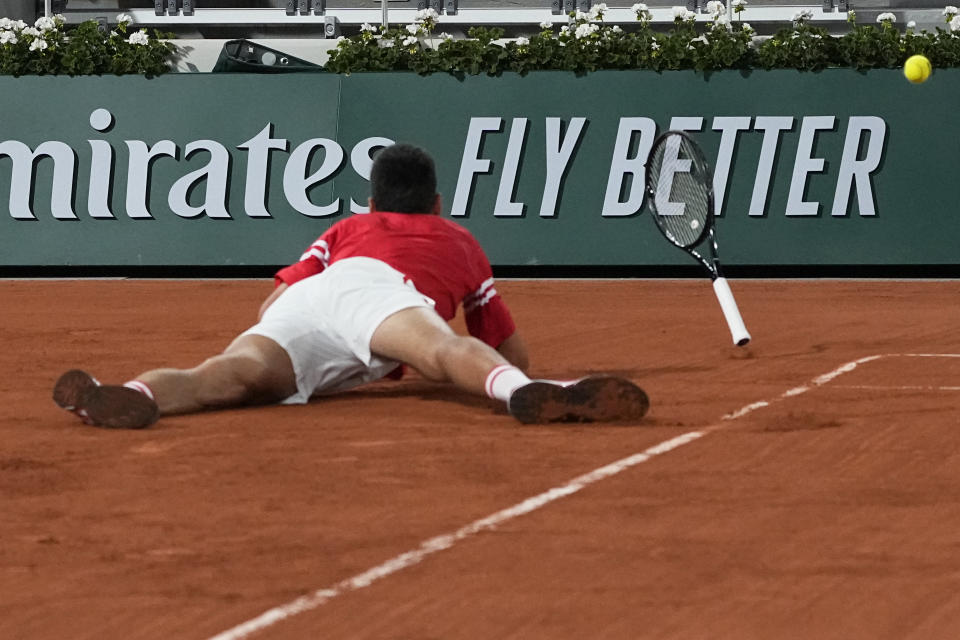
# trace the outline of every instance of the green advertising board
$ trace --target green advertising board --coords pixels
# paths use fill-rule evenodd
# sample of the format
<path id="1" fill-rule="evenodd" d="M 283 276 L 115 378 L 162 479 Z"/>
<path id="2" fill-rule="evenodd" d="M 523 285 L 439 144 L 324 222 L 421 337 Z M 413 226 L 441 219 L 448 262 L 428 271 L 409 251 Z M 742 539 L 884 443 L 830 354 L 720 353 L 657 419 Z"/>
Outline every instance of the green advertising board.
<path id="1" fill-rule="evenodd" d="M 662 266 L 691 264 L 690 258 L 660 238 L 644 202 L 642 163 L 656 133 L 673 127 L 694 132 L 714 166 L 722 253 L 726 265 L 955 265 L 960 218 L 951 192 L 959 154 L 960 71 L 939 71 L 923 85 L 911 85 L 895 70 L 856 71 L 835 69 L 816 73 L 788 71 L 696 73 L 690 72 L 606 71 L 579 76 L 561 71 L 464 79 L 399 73 L 338 75 L 175 74 L 151 79 L 136 77 L 0 77 L 0 267 L 61 266 L 271 266 L 292 263 L 314 238 L 339 219 L 365 211 L 371 154 L 393 140 L 422 145 L 435 156 L 446 215 L 468 227 L 487 249 L 494 266 Z"/>

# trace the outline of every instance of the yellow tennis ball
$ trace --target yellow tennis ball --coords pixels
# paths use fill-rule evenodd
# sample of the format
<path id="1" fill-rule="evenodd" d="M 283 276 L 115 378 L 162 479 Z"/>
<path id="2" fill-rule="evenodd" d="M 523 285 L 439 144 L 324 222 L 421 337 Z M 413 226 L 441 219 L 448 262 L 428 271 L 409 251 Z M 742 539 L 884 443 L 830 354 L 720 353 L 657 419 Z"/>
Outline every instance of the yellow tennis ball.
<path id="1" fill-rule="evenodd" d="M 908 58 L 905 63 L 903 69 L 904 76 L 912 83 L 923 83 L 931 74 L 932 70 L 932 66 L 929 60 L 924 55 L 913 55 Z"/>

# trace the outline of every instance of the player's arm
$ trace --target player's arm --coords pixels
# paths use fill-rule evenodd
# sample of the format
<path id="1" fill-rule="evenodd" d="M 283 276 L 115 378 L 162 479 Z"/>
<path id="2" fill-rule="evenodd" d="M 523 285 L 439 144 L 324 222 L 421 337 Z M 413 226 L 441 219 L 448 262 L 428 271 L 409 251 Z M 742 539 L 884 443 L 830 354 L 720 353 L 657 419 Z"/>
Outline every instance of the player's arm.
<path id="1" fill-rule="evenodd" d="M 505 339 L 496 349 L 508 362 L 525 372 L 529 370 L 529 357 L 526 343 L 518 331 L 513 331 L 515 332 Z"/>
<path id="2" fill-rule="evenodd" d="M 526 343 L 518 331 L 509 309 L 497 290 L 488 258 L 476 239 L 464 230 L 472 259 L 470 266 L 476 288 L 463 299 L 463 308 L 468 332 L 495 349 L 510 363 L 523 371 L 529 370 L 529 355 Z"/>
<path id="3" fill-rule="evenodd" d="M 275 288 L 262 304 L 259 310 L 258 321 L 268 309 L 289 286 L 303 279 L 322 272 L 329 265 L 330 247 L 336 234 L 336 227 L 332 227 L 313 243 L 302 255 L 299 261 L 278 271 L 275 275 Z"/>
<path id="4" fill-rule="evenodd" d="M 258 315 L 258 321 L 261 319 L 266 311 L 273 303 L 289 286 L 284 282 L 280 282 L 274 289 L 261 305 Z"/>
<path id="5" fill-rule="evenodd" d="M 484 280 L 474 293 L 466 297 L 463 302 L 467 329 L 470 334 L 494 348 L 509 362 L 525 372 L 529 367 L 529 357 L 526 343 L 521 336 L 506 304 L 495 288 L 492 276 Z"/>

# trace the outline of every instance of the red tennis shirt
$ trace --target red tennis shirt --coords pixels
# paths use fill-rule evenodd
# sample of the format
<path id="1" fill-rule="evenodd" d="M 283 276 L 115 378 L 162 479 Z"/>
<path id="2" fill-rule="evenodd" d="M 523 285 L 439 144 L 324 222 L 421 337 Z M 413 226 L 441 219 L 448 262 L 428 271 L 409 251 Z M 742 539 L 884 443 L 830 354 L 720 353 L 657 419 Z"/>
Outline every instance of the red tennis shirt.
<path id="1" fill-rule="evenodd" d="M 495 288 L 490 264 L 482 248 L 469 231 L 453 222 L 437 215 L 379 212 L 358 214 L 337 222 L 319 237 L 301 257 L 299 261 L 277 272 L 275 278 L 276 284 L 290 284 L 319 273 L 338 260 L 361 256 L 381 260 L 406 276 L 418 290 L 436 301 L 436 311 L 447 321 L 453 319 L 459 305 L 463 304 L 467 328 L 471 335 L 496 348 L 515 331 L 515 325 L 507 307 Z"/>

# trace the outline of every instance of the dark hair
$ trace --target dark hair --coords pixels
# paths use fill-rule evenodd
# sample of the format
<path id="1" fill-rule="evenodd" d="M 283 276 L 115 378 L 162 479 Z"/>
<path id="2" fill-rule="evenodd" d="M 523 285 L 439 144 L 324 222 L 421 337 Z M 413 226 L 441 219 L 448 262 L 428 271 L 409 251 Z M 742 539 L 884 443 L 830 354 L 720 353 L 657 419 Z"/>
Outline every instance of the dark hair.
<path id="1" fill-rule="evenodd" d="M 375 155 L 371 171 L 371 195 L 377 210 L 404 213 L 428 213 L 432 210 L 437 193 L 437 187 L 434 161 L 426 152 L 419 148 L 408 144 L 398 143 L 383 149 Z"/>

